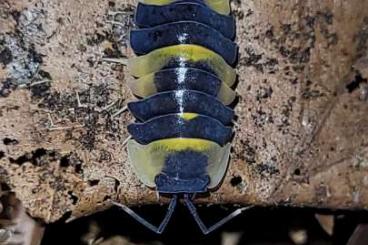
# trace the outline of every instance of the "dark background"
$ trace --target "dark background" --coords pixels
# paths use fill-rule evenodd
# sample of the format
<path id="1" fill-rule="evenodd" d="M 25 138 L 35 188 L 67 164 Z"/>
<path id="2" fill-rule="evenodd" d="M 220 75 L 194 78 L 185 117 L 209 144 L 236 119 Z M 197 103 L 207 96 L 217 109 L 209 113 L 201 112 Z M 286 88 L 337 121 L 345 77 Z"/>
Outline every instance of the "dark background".
<path id="1" fill-rule="evenodd" d="M 183 205 L 179 205 L 166 230 L 161 236 L 155 235 L 122 211 L 115 207 L 103 212 L 65 224 L 63 221 L 47 226 L 42 244 L 82 244 L 81 237 L 88 233 L 90 224 L 95 222 L 100 229 L 97 236 L 105 239 L 118 235 L 122 236 L 134 244 L 221 244 L 223 232 L 234 232 L 242 234 L 238 244 L 294 244 L 289 235 L 290 231 L 303 229 L 307 232 L 308 244 L 318 245 L 337 244 L 346 244 L 358 224 L 368 222 L 368 212 L 356 211 L 332 211 L 303 208 L 254 208 L 247 211 L 239 217 L 224 226 L 220 229 L 206 236 L 202 235 L 199 229 L 188 212 Z M 211 224 L 236 208 L 232 207 L 214 206 L 212 207 L 200 207 L 199 211 L 206 223 Z M 139 213 L 157 225 L 165 212 L 165 206 L 147 206 L 134 209 Z M 334 234 L 330 237 L 321 227 L 315 216 L 316 212 L 323 214 L 333 214 L 335 218 Z"/>

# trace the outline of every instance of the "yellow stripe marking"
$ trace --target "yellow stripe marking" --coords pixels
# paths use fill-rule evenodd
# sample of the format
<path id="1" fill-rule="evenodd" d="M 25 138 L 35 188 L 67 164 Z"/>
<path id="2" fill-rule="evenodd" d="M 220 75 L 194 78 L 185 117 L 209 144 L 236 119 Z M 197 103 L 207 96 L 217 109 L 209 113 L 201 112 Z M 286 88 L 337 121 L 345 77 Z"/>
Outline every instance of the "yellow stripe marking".
<path id="1" fill-rule="evenodd" d="M 194 119 L 198 117 L 199 115 L 196 113 L 182 113 L 178 115 L 180 116 L 180 117 L 185 120 L 189 121 Z"/>
<path id="2" fill-rule="evenodd" d="M 129 59 L 128 64 L 128 70 L 132 76 L 141 77 L 158 71 L 167 65 L 170 60 L 174 59 L 178 59 L 182 62 L 202 62 L 207 64 L 216 74 L 221 80 L 230 86 L 232 86 L 236 79 L 236 71 L 229 65 L 226 62 L 220 55 L 208 49 L 198 45 L 186 44 L 181 44 L 157 49 L 145 55 Z"/>
<path id="3" fill-rule="evenodd" d="M 214 142 L 206 140 L 201 139 L 189 138 L 169 138 L 171 139 L 166 139 L 155 141 L 150 144 L 151 149 L 151 152 L 153 152 L 162 150 L 170 152 L 175 152 L 187 150 L 191 150 L 199 152 L 203 152 L 208 150 L 218 144 Z"/>
<path id="4" fill-rule="evenodd" d="M 229 0 L 205 0 L 205 2 L 210 8 L 219 13 L 223 15 L 227 15 L 230 14 L 230 7 Z M 139 0 L 139 2 L 150 5 L 155 5 L 160 6 L 167 5 L 171 3 L 175 2 L 175 0 Z"/>

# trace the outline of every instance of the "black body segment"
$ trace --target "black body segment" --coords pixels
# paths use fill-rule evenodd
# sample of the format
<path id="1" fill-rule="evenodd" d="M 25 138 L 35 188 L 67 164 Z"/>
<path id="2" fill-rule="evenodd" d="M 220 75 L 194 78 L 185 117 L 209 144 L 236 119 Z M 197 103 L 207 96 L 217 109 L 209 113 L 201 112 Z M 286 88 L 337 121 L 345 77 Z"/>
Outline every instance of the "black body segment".
<path id="1" fill-rule="evenodd" d="M 166 158 L 165 166 L 160 174 L 156 177 L 155 182 L 157 187 L 161 193 L 197 193 L 206 192 L 210 180 L 208 175 L 206 169 L 208 165 L 208 158 L 203 154 L 197 152 L 191 151 L 184 151 L 180 152 L 177 152 L 170 155 Z"/>
<path id="2" fill-rule="evenodd" d="M 232 131 L 230 127 L 226 127 L 220 122 L 210 117 L 196 114 L 192 114 L 171 114 L 154 118 L 144 123 L 140 123 L 130 124 L 128 127 L 128 131 L 137 142 L 144 145 L 160 139 L 171 138 L 197 138 L 209 140 L 217 143 L 222 146 L 229 142 L 232 135 Z"/>
<path id="3" fill-rule="evenodd" d="M 138 4 L 135 17 L 135 23 L 140 27 L 151 27 L 164 24 L 181 21 L 194 21 L 205 24 L 219 31 L 226 37 L 230 39 L 233 39 L 235 35 L 235 20 L 232 16 L 222 15 L 212 10 L 203 4 L 199 4 L 194 2 L 189 3 L 181 2 L 175 2 L 169 5 L 161 6 L 149 5 L 140 3 Z"/>
<path id="4" fill-rule="evenodd" d="M 229 125 L 234 117 L 234 112 L 230 108 L 225 106 L 218 100 L 214 97 L 201 92 L 189 90 L 179 90 L 177 91 L 172 91 L 160 93 L 154 95 L 142 100 L 134 102 L 131 102 L 127 105 L 130 111 L 139 121 L 146 121 L 152 118 L 163 115 L 184 112 L 196 113 L 212 117 L 220 121 L 225 125 Z"/>
<path id="5" fill-rule="evenodd" d="M 202 46 L 212 50 L 223 57 L 228 64 L 233 65 L 237 58 L 237 45 L 229 39 L 224 37 L 222 34 L 213 28 L 201 23 L 192 21 L 180 21 L 161 25 L 150 28 L 132 30 L 130 34 L 130 42 L 132 48 L 136 54 L 147 54 L 153 50 L 167 46 L 182 44 L 194 44 Z"/>
<path id="6" fill-rule="evenodd" d="M 227 106 L 232 103 L 236 97 L 236 92 L 214 75 L 203 70 L 192 68 L 178 68 L 174 68 L 162 70 L 144 76 L 137 79 L 131 79 L 127 81 L 132 93 L 139 97 L 144 98 L 148 97 L 156 93 L 178 90 L 193 90 L 202 92 L 215 97 Z"/>

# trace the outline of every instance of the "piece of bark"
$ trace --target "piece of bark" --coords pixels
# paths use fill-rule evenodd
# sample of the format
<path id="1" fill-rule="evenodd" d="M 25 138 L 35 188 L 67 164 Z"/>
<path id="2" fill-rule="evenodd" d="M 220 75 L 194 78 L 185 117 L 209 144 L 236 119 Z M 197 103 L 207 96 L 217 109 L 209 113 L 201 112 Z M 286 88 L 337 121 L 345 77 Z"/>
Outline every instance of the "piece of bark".
<path id="1" fill-rule="evenodd" d="M 237 116 L 230 167 L 220 188 L 198 201 L 202 203 L 231 203 L 263 205 L 282 205 L 340 209 L 366 209 L 368 205 L 368 103 L 361 95 L 367 79 L 363 59 L 367 59 L 368 21 L 368 0 L 306 1 L 268 1 L 232 1 L 232 7 L 237 20 L 237 41 L 240 53 L 238 67 L 239 81 L 237 89 L 240 101 L 235 108 Z M 128 161 L 124 142 L 128 135 L 126 127 L 133 119 L 129 113 L 116 113 L 134 98 L 125 84 L 128 75 L 123 65 L 104 62 L 103 57 L 131 56 L 127 43 L 128 31 L 132 24 L 132 15 L 136 2 L 120 0 L 112 1 L 83 0 L 77 1 L 42 0 L 28 1 L 24 0 L 10 1 L 0 1 L 0 162 L 0 179 L 12 188 L 32 216 L 50 222 L 66 217 L 75 218 L 108 208 L 111 199 L 131 205 L 165 202 L 165 199 L 157 200 L 155 192 L 142 185 L 133 173 Z M 111 17 L 107 12 L 120 10 L 123 12 Z M 359 59 L 359 66 L 354 66 Z"/>

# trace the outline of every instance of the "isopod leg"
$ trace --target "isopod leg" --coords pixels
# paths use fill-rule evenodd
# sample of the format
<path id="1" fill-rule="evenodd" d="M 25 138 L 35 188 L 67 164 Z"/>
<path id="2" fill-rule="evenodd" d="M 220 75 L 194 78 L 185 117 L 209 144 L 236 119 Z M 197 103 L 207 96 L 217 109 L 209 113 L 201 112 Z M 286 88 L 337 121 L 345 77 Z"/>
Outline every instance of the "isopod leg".
<path id="1" fill-rule="evenodd" d="M 158 227 L 154 225 L 153 225 L 144 218 L 142 217 L 127 206 L 116 202 L 112 202 L 112 204 L 119 207 L 125 211 L 128 214 L 143 225 L 145 226 L 152 231 L 158 234 L 161 234 L 164 230 L 169 222 L 172 215 L 175 209 L 177 202 L 177 195 L 174 195 L 169 204 L 166 215 L 165 216 L 161 223 Z"/>
<path id="2" fill-rule="evenodd" d="M 222 219 L 213 225 L 209 227 L 206 226 L 203 222 L 201 218 L 200 218 L 196 208 L 192 202 L 192 198 L 187 194 L 185 195 L 184 196 L 184 202 L 196 222 L 203 233 L 204 234 L 208 234 L 213 231 L 217 229 L 239 215 L 240 214 L 245 210 L 251 208 L 249 207 L 239 208 Z"/>

